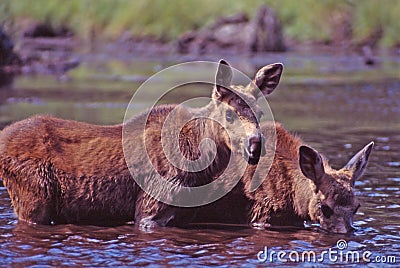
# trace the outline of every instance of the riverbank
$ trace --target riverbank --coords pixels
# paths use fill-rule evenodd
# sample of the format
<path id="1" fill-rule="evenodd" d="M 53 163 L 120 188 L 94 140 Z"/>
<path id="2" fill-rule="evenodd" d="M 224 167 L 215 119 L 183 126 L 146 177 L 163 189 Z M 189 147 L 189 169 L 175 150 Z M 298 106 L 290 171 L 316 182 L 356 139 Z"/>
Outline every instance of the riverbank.
<path id="1" fill-rule="evenodd" d="M 196 31 L 192 31 L 177 40 L 170 41 L 151 36 L 139 37 L 126 33 L 113 40 L 93 39 L 89 44 L 75 35 L 57 35 L 49 36 L 44 34 L 31 36 L 18 35 L 18 39 L 13 40 L 15 44 L 14 51 L 18 58 L 13 64 L 4 66 L 2 83 L 7 84 L 10 80 L 9 74 L 38 74 L 53 75 L 63 79 L 68 71 L 75 68 L 93 58 L 102 58 L 106 61 L 111 59 L 132 60 L 138 57 L 152 59 L 172 57 L 177 61 L 198 60 L 212 60 L 216 54 L 218 58 L 242 55 L 244 57 L 255 57 L 255 55 L 275 52 L 306 53 L 358 54 L 362 57 L 365 64 L 370 65 L 379 64 L 380 55 L 392 54 L 396 58 L 400 53 L 400 48 L 378 48 L 365 44 L 361 46 L 348 43 L 338 44 L 333 44 L 317 42 L 297 42 L 285 40 L 285 42 L 279 43 L 279 36 L 277 39 L 279 44 L 276 49 L 254 49 L 255 42 L 251 43 L 252 38 L 243 38 L 238 41 L 233 39 L 244 28 L 252 24 L 242 17 L 242 21 L 234 22 L 238 15 L 221 18 L 207 28 Z M 224 35 L 218 39 L 213 32 L 222 32 L 228 28 L 231 32 L 225 43 L 221 42 Z"/>
<path id="2" fill-rule="evenodd" d="M 285 39 L 300 42 L 317 42 L 331 44 L 346 42 L 354 44 L 360 44 L 374 37 L 377 46 L 388 48 L 394 48 L 400 44 L 400 22 L 397 17 L 400 12 L 400 2 L 388 0 L 342 1 L 330 1 L 308 0 L 303 1 L 283 0 L 279 1 L 265 0 L 237 1 L 233 3 L 229 0 L 209 0 L 195 1 L 177 0 L 172 2 L 160 0 L 148 1 L 144 0 L 130 1 L 97 1 L 93 3 L 89 1 L 73 0 L 68 1 L 58 0 L 49 1 L 45 0 L 25 1 L 4 0 L 0 5 L 0 21 L 11 29 L 11 33 L 16 34 L 34 22 L 44 22 L 72 33 L 80 39 L 89 42 L 94 38 L 115 40 L 125 33 L 135 36 L 153 36 L 168 41 L 176 40 L 182 35 L 191 31 L 205 28 L 221 17 L 231 16 L 243 12 L 250 20 L 256 17 L 261 6 L 265 4 L 275 12 L 281 24 Z"/>
<path id="3" fill-rule="evenodd" d="M 229 0 L 175 1 L 169 3 L 160 0 L 150 1 L 99 1 L 90 4 L 86 1 L 37 0 L 33 2 L 5 0 L 0 5 L 0 18 L 5 31 L 15 43 L 14 50 L 22 61 L 6 65 L 2 72 L 11 73 L 36 74 L 36 73 L 60 76 L 79 65 L 88 54 L 107 53 L 111 56 L 128 58 L 137 56 L 155 58 L 160 56 L 171 55 L 185 59 L 203 59 L 211 55 L 241 55 L 246 56 L 260 53 L 290 51 L 309 51 L 310 53 L 327 50 L 357 53 L 363 56 L 365 63 L 373 65 L 381 52 L 400 54 L 400 22 L 397 16 L 400 12 L 400 2 L 371 0 L 354 3 L 353 1 L 327 1 L 309 0 L 300 2 L 291 0 L 273 1 L 253 0 L 233 3 Z"/>

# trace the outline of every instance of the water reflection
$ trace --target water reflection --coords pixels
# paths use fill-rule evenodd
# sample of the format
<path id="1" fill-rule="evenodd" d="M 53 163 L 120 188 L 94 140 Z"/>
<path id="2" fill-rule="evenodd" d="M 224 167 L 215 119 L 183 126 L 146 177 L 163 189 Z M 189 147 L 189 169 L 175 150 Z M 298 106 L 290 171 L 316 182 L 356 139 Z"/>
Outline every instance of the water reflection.
<path id="1" fill-rule="evenodd" d="M 141 232 L 134 226 L 125 226 L 110 228 L 88 226 L 84 227 L 67 225 L 50 227 L 30 225 L 23 223 L 17 223 L 8 238 L 6 245 L 2 244 L 0 256 L 7 256 L 4 264 L 42 265 L 49 264 L 58 266 L 63 265 L 78 265 L 89 264 L 94 266 L 109 265 L 149 265 L 153 264 L 164 265 L 191 265 L 195 263 L 203 265 L 225 265 L 258 264 L 257 253 L 267 247 L 270 255 L 281 251 L 290 252 L 295 251 L 300 254 L 305 251 L 314 251 L 317 257 L 321 257 L 322 252 L 330 249 L 337 250 L 337 241 L 343 239 L 347 242 L 347 250 L 363 252 L 367 249 L 377 254 L 379 248 L 398 242 L 396 235 L 385 236 L 373 230 L 367 230 L 372 239 L 365 239 L 368 234 L 357 232 L 353 235 L 341 236 L 306 230 L 257 230 L 248 228 L 240 231 L 220 230 L 213 229 L 191 230 L 172 228 L 159 228 L 147 233 Z M 282 265 L 277 262 L 277 255 L 271 255 L 276 265 Z M 323 263 L 329 263 L 330 259 L 324 258 Z"/>

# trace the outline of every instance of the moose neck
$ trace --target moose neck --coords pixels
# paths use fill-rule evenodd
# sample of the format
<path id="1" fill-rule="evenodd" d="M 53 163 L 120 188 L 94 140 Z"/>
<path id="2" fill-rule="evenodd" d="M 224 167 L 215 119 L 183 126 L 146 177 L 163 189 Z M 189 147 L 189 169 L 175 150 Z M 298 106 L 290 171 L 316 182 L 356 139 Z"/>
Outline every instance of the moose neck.
<path id="1" fill-rule="evenodd" d="M 211 163 L 201 168 L 196 168 L 198 170 L 190 175 L 212 178 L 214 178 L 222 172 L 226 168 L 231 152 L 223 138 L 223 134 L 220 126 L 210 115 L 210 113 L 214 107 L 213 108 L 211 103 L 203 108 L 195 109 L 191 109 L 191 114 L 194 115 L 192 120 L 186 123 L 179 135 L 179 142 L 180 150 L 186 159 L 189 160 L 189 165 L 192 165 L 197 160 L 201 159 L 201 161 L 197 161 L 199 166 L 203 166 L 204 162 Z"/>

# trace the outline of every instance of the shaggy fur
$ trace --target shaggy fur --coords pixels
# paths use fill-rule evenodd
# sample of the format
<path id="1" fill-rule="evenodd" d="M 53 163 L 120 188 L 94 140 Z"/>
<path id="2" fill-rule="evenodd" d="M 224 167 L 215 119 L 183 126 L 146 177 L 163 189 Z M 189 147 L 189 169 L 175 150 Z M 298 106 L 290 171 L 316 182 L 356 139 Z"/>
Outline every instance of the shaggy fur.
<path id="1" fill-rule="evenodd" d="M 321 228 L 335 233 L 346 233 L 353 229 L 352 225 L 353 217 L 360 205 L 354 193 L 354 182 L 364 173 L 373 144 L 372 142 L 366 146 L 352 158 L 346 166 L 339 170 L 335 170 L 330 167 L 327 160 L 312 148 L 305 146 L 300 138 L 289 133 L 279 124 L 274 125 L 268 122 L 262 125 L 262 131 L 266 137 L 271 137 L 276 130 L 276 149 L 272 164 L 268 172 L 269 161 L 262 161 L 257 165 L 248 165 L 238 185 L 227 195 L 213 203 L 202 207 L 195 221 L 200 222 L 245 223 L 260 227 L 272 225 L 303 226 L 304 220 L 311 220 L 320 224 Z M 261 184 L 255 191 L 251 191 L 254 181 L 263 180 Z M 227 175 L 234 180 L 239 175 L 235 171 Z"/>
<path id="2" fill-rule="evenodd" d="M 102 126 L 44 116 L 36 116 L 16 123 L 4 129 L 0 134 L 0 176 L 3 180 L 18 218 L 25 221 L 44 224 L 72 223 L 81 224 L 112 225 L 133 221 L 138 224 L 149 225 L 182 225 L 191 220 L 195 213 L 190 209 L 178 208 L 158 201 L 140 188 L 135 181 L 142 181 L 153 185 L 154 193 L 171 195 L 154 182 L 154 178 L 158 176 L 179 186 L 200 186 L 210 182 L 223 172 L 231 154 L 246 152 L 244 156 L 249 162 L 256 163 L 262 152 L 262 136 L 257 119 L 258 108 L 256 102 L 260 91 L 254 90 L 257 85 L 265 96 L 270 93 L 278 86 L 283 66 L 279 64 L 268 65 L 258 71 L 252 83 L 247 86 L 230 86 L 232 72 L 227 62 L 221 61 L 218 67 L 212 101 L 203 108 L 195 109 L 172 105 L 156 107 L 133 118 L 124 125 Z M 166 118 L 174 112 L 174 124 L 171 128 L 183 126 L 179 134 L 178 148 L 183 156 L 183 160 L 195 160 L 203 157 L 206 161 L 210 154 L 208 146 L 202 156 L 199 150 L 199 143 L 207 137 L 215 142 L 217 150 L 215 158 L 209 167 L 197 172 L 189 172 L 178 168 L 168 161 L 161 143 L 162 129 Z M 236 114 L 241 120 L 244 129 L 233 129 L 233 136 L 229 136 L 219 122 L 203 118 L 215 118 L 225 126 L 229 126 L 228 110 Z M 174 136 L 168 136 L 171 131 L 167 131 L 166 141 L 174 140 Z M 129 135 L 122 140 L 123 131 L 127 131 Z M 196 117 L 188 123 L 185 119 Z"/>

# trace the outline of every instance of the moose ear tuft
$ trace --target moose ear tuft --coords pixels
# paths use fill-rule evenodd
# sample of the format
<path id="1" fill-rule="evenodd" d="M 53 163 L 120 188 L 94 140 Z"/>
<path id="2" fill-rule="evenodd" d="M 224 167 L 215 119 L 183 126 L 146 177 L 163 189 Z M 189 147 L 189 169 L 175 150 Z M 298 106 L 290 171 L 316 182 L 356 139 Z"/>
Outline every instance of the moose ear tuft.
<path id="1" fill-rule="evenodd" d="M 306 177 L 312 180 L 318 188 L 325 173 L 323 161 L 321 156 L 317 151 L 310 147 L 304 145 L 299 147 L 299 163 L 301 170 L 305 177 Z"/>
<path id="2" fill-rule="evenodd" d="M 254 83 L 258 88 L 255 92 L 255 97 L 260 97 L 260 91 L 265 96 L 273 92 L 276 87 L 278 86 L 283 70 L 283 64 L 281 63 L 275 63 L 263 67 L 257 72 L 253 81 Z"/>
<path id="3" fill-rule="evenodd" d="M 216 96 L 223 96 L 230 92 L 229 88 L 231 84 L 232 78 L 232 70 L 229 64 L 225 60 L 221 59 L 219 62 L 218 67 L 215 78 L 215 87 L 214 91 Z"/>
<path id="4" fill-rule="evenodd" d="M 367 166 L 370 154 L 374 145 L 374 141 L 372 141 L 368 144 L 351 158 L 349 162 L 346 164 L 344 168 L 352 171 L 353 173 L 351 180 L 351 184 L 354 185 L 356 180 L 358 180 L 363 174 Z"/>

